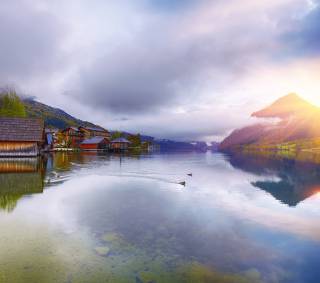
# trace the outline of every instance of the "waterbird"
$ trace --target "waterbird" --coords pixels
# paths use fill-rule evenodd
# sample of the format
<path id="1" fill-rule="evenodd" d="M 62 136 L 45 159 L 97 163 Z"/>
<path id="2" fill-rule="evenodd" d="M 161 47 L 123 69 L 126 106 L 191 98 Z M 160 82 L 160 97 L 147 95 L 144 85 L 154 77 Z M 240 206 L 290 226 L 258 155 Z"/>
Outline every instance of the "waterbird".
<path id="1" fill-rule="evenodd" d="M 53 171 L 52 173 L 56 178 L 60 178 L 60 177 L 57 172 Z"/>
<path id="2" fill-rule="evenodd" d="M 178 183 L 181 185 L 184 186 L 186 185 L 186 181 L 183 181 Z"/>
<path id="3" fill-rule="evenodd" d="M 187 175 L 192 177 L 192 173 L 188 173 Z"/>

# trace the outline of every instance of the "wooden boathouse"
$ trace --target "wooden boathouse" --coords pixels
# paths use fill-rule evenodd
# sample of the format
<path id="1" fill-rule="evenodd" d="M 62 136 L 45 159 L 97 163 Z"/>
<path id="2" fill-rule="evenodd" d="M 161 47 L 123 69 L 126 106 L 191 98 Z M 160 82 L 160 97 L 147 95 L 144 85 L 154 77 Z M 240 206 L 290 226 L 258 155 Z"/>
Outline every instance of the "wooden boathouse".
<path id="1" fill-rule="evenodd" d="M 65 129 L 61 132 L 63 133 L 68 147 L 77 148 L 78 148 L 81 143 L 83 140 L 83 135 L 79 130 L 77 127 L 69 127 Z"/>
<path id="2" fill-rule="evenodd" d="M 22 157 L 35 156 L 39 155 L 45 141 L 45 137 L 44 124 L 43 120 L 39 119 L 25 118 L 0 118 L 0 157 Z"/>
<path id="3" fill-rule="evenodd" d="M 89 150 L 94 151 L 105 150 L 109 149 L 109 143 L 110 143 L 108 139 L 104 137 L 92 137 L 94 138 L 87 139 L 83 141 L 80 145 L 80 147 L 82 150 L 91 151 Z"/>
<path id="4" fill-rule="evenodd" d="M 84 139 L 88 139 L 97 136 L 106 138 L 110 140 L 111 135 L 110 134 L 108 130 L 102 128 L 92 127 L 87 127 L 81 126 L 77 129 L 83 134 Z"/>

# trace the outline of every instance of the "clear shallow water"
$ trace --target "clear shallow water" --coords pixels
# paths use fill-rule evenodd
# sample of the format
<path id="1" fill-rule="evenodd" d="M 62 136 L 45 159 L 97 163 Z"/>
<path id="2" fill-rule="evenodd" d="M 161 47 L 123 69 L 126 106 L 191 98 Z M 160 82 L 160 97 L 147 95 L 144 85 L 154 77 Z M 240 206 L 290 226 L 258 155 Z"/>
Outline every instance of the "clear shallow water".
<path id="1" fill-rule="evenodd" d="M 284 282 L 297 283 L 320 282 L 320 271 L 318 267 L 320 260 L 320 166 L 285 160 L 271 160 L 260 157 L 236 156 L 228 157 L 220 154 L 204 153 L 130 156 L 83 154 L 56 154 L 43 161 L 33 160 L 0 160 L 0 282 L 220 282 Z M 186 186 L 179 185 L 180 181 L 186 181 Z"/>

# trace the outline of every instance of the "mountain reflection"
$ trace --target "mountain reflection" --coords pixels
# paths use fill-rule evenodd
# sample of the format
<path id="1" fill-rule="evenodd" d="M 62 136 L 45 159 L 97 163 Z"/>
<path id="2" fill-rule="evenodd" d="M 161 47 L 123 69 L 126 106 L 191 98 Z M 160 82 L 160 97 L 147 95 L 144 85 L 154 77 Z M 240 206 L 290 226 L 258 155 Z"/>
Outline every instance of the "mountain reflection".
<path id="1" fill-rule="evenodd" d="M 276 199 L 289 206 L 295 206 L 302 201 L 319 192 L 320 188 L 320 165 L 316 163 L 303 160 L 304 161 L 258 154 L 246 153 L 238 153 L 229 156 L 229 160 L 232 166 L 238 169 L 261 176 L 274 176 L 279 177 L 274 180 L 270 180 L 270 177 L 266 180 L 251 182 L 252 185 L 269 193 Z"/>
<path id="2" fill-rule="evenodd" d="M 10 212 L 14 210 L 16 206 L 18 201 L 25 195 L 35 194 L 43 192 L 44 184 L 44 180 L 46 168 L 46 158 L 0 158 L 0 209 Z"/>

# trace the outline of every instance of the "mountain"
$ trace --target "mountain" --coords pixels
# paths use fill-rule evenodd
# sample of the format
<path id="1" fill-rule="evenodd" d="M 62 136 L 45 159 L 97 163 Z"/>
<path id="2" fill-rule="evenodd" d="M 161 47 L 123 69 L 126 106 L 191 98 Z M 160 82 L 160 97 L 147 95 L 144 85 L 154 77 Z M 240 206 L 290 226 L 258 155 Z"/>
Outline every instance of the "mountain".
<path id="1" fill-rule="evenodd" d="M 78 126 L 99 127 L 99 126 L 89 122 L 78 119 L 70 115 L 61 109 L 52 107 L 29 98 L 27 98 L 22 100 L 23 104 L 25 105 L 26 111 L 28 117 L 39 118 L 44 119 L 46 127 L 51 127 L 61 129 L 65 128 L 69 126 Z"/>
<path id="2" fill-rule="evenodd" d="M 63 129 L 69 126 L 80 126 L 97 127 L 101 127 L 92 123 L 78 119 L 70 115 L 61 109 L 52 107 L 34 100 L 30 98 L 26 98 L 21 100 L 25 107 L 26 113 L 28 117 L 40 118 L 44 119 L 46 127 L 50 127 L 54 128 Z M 208 149 L 206 143 L 202 142 L 179 142 L 171 140 L 157 139 L 151 136 L 141 135 L 140 137 L 143 142 L 147 141 L 152 142 L 160 146 L 161 151 L 204 151 Z M 126 132 L 122 132 L 122 135 L 128 138 L 133 134 Z M 111 131 L 111 134 L 113 134 L 117 131 Z"/>
<path id="3" fill-rule="evenodd" d="M 155 139 L 153 142 L 159 146 L 161 151 L 164 152 L 190 152 L 195 151 L 200 152 L 204 152 L 208 150 L 208 147 L 206 143 L 197 141 L 198 142 L 190 142 L 176 141 L 165 139 Z"/>
<path id="4" fill-rule="evenodd" d="M 262 118 L 278 118 L 277 122 L 272 121 L 255 124 L 233 131 L 220 145 L 219 149 L 225 151 L 231 150 L 235 148 L 242 147 L 248 145 L 275 145 L 293 141 L 306 140 L 320 138 L 320 129 L 319 125 L 320 117 L 320 108 L 313 105 L 303 99 L 296 94 L 289 94 L 279 99 L 269 106 L 252 114 L 253 117 Z"/>
<path id="5" fill-rule="evenodd" d="M 269 106 L 263 109 L 252 114 L 253 117 L 264 118 L 278 118 L 285 119 L 292 116 L 303 116 L 309 112 L 315 113 L 315 112 L 319 111 L 319 108 L 302 99 L 296 93 L 291 93 L 277 100 Z"/>

